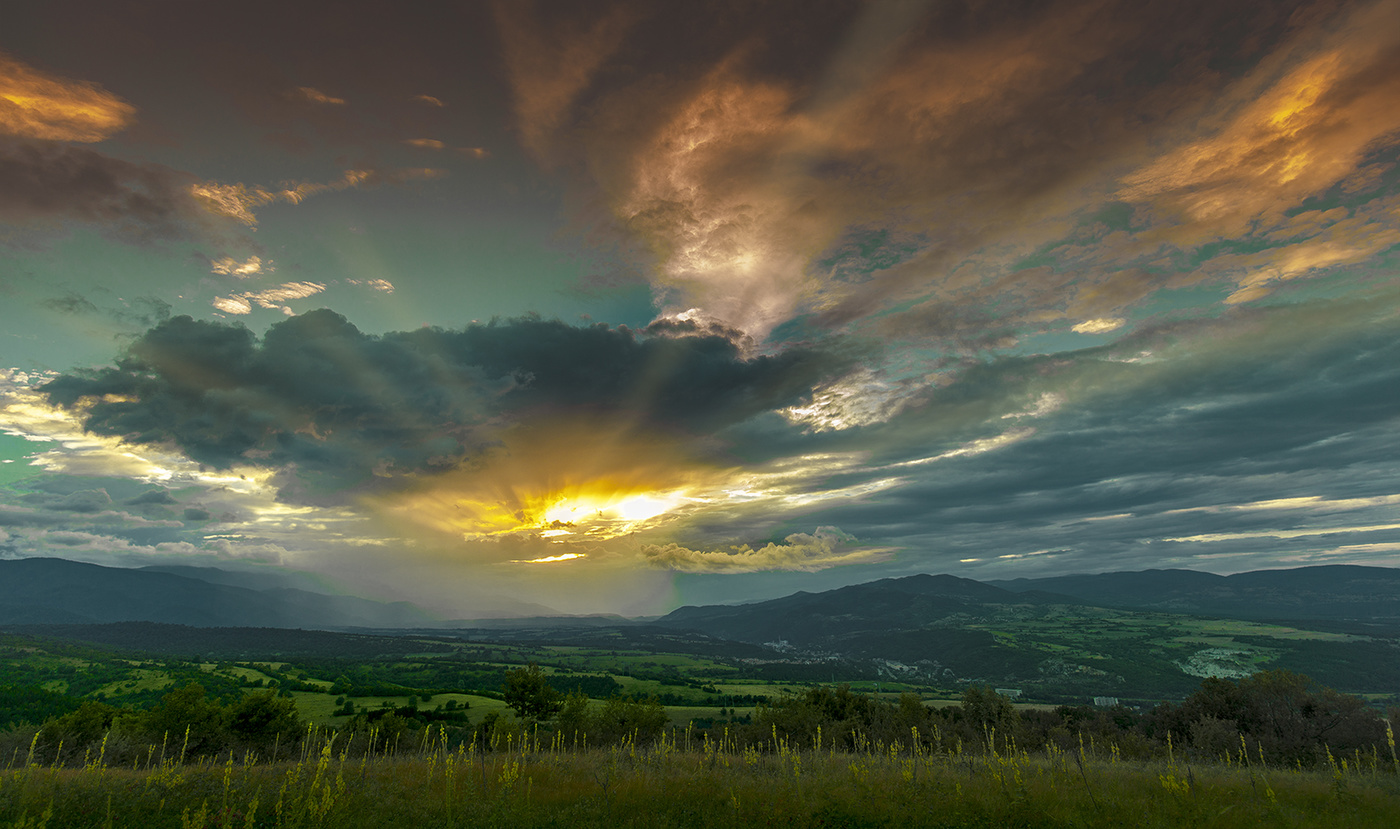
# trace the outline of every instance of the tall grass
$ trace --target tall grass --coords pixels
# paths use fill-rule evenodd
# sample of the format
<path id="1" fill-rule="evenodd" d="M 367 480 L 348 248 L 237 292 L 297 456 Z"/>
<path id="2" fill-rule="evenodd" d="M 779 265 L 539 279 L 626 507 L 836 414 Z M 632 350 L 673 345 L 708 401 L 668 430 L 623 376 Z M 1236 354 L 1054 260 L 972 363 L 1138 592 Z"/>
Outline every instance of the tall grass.
<path id="1" fill-rule="evenodd" d="M 180 754 L 178 737 L 128 765 L 111 765 L 99 750 L 80 766 L 46 762 L 33 744 L 0 771 L 0 827 L 374 827 L 381 826 L 622 827 L 891 826 L 968 827 L 1115 827 L 1400 826 L 1400 765 L 1393 756 L 1334 757 L 1322 771 L 1269 767 L 1244 746 L 1209 765 L 1191 764 L 1171 751 L 1164 761 L 1124 760 L 1113 746 L 1046 747 L 1034 754 L 989 735 L 982 748 L 931 749 L 916 731 L 898 745 L 859 740 L 854 752 L 822 741 L 797 749 L 776 733 L 766 745 L 743 744 L 727 735 L 674 730 L 654 741 L 590 749 L 580 737 L 544 733 L 496 734 L 482 742 L 454 743 L 443 729 L 426 729 L 390 741 L 371 731 L 353 745 L 343 733 L 310 728 L 295 744 L 295 759 L 264 763 L 251 753 L 191 759 Z"/>

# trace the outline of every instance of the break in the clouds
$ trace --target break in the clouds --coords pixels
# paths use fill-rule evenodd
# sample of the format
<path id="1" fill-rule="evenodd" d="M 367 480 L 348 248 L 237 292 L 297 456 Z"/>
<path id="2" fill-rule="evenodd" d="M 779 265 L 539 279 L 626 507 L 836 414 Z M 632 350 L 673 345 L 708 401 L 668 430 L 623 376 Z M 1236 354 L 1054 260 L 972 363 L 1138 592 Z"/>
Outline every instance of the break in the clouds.
<path id="1" fill-rule="evenodd" d="M 0 364 L 11 366 L 0 427 L 0 544 L 13 555 L 255 561 L 355 574 L 359 588 L 387 598 L 422 598 L 459 617 L 466 592 L 566 610 L 657 609 L 919 571 L 1001 576 L 1177 566 L 1228 571 L 1320 561 L 1386 563 L 1400 547 L 1396 526 L 1400 229 L 1400 1 L 936 2 L 477 2 L 386 10 L 366 3 L 225 6 L 60 0 L 10 15 L 0 36 Z"/>

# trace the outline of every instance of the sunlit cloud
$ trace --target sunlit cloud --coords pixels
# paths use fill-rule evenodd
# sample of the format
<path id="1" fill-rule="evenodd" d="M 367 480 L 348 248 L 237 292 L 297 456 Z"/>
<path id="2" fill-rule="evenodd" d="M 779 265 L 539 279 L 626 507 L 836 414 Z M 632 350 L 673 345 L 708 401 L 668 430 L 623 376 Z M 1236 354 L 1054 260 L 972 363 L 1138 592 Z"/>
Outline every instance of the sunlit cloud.
<path id="1" fill-rule="evenodd" d="M 203 182 L 191 186 L 191 192 L 210 212 L 236 219 L 249 226 L 255 226 L 257 221 L 254 211 L 266 205 L 279 202 L 291 204 L 299 204 L 308 197 L 319 193 L 343 190 L 356 187 L 370 178 L 371 172 L 363 170 L 347 170 L 339 181 L 323 184 L 304 182 L 297 182 L 275 190 L 240 183 L 222 184 L 215 182 Z"/>
<path id="2" fill-rule="evenodd" d="M 1262 539 L 1266 538 L 1287 539 L 1329 535 L 1365 533 L 1400 529 L 1400 524 L 1392 524 L 1328 527 L 1315 527 L 1303 529 L 1275 529 L 1260 531 L 1213 533 L 1166 538 L 1164 541 L 1185 543 L 1231 541 L 1246 539 Z"/>
<path id="3" fill-rule="evenodd" d="M 300 86 L 293 90 L 294 95 L 302 100 L 317 104 L 337 106 L 342 106 L 347 103 L 344 99 L 332 96 L 312 87 Z"/>
<path id="4" fill-rule="evenodd" d="M 513 560 L 513 563 L 534 564 L 544 564 L 575 560 L 587 557 L 581 553 L 565 553 L 560 555 L 547 556 L 533 559 L 519 560 Z"/>
<path id="5" fill-rule="evenodd" d="M 951 450 L 931 456 L 890 464 L 882 468 L 892 469 L 921 466 L 949 459 L 977 455 L 998 450 L 1026 440 L 1036 434 L 1036 428 L 1025 427 L 1008 431 L 994 437 L 977 439 Z"/>
<path id="6" fill-rule="evenodd" d="M 302 299 L 324 291 L 326 286 L 320 283 L 304 282 L 291 282 L 260 291 L 239 293 L 229 297 L 216 297 L 211 304 L 216 308 L 226 313 L 237 315 L 250 314 L 254 305 L 267 309 L 281 309 L 286 313 L 291 313 L 285 304 L 291 300 Z"/>
<path id="7" fill-rule="evenodd" d="M 1184 246 L 1198 245 L 1220 238 L 1260 235 L 1290 242 L 1255 253 L 1209 262 L 1208 270 L 1230 274 L 1240 285 L 1227 301 L 1237 304 L 1262 297 L 1272 290 L 1271 284 L 1334 266 L 1360 263 L 1400 241 L 1400 227 L 1392 202 L 1363 217 L 1333 213 L 1328 221 L 1308 228 L 1288 211 L 1306 198 L 1359 175 L 1364 180 L 1351 189 L 1363 189 L 1376 173 L 1361 168 L 1368 153 L 1396 141 L 1400 112 L 1393 104 L 1400 96 L 1400 76 L 1396 56 L 1400 47 L 1400 6 L 1382 2 L 1356 11 L 1316 52 L 1298 58 L 1280 74 L 1277 61 L 1268 61 L 1240 82 L 1232 97 L 1244 101 L 1218 131 L 1175 148 L 1123 179 L 1121 198 L 1147 205 L 1164 223 L 1148 236 Z"/>
<path id="8" fill-rule="evenodd" d="M 444 103 L 439 99 L 433 96 L 424 94 L 420 94 L 412 97 L 410 100 L 430 106 L 440 108 L 444 107 Z"/>
<path id="9" fill-rule="evenodd" d="M 699 502 L 702 492 L 716 481 L 727 480 L 728 472 L 698 463 L 672 443 L 626 431 L 605 423 L 580 420 L 540 424 L 502 437 L 502 446 L 471 467 L 425 478 L 405 492 L 370 498 L 366 503 L 409 534 L 429 532 L 441 538 L 477 541 L 519 537 L 557 540 L 612 539 L 651 528 L 674 519 L 679 510 Z"/>
<path id="10" fill-rule="evenodd" d="M 404 143 L 410 146 L 424 149 L 441 150 L 446 147 L 445 143 L 439 140 L 423 138 L 418 138 L 414 139 L 405 139 Z"/>
<path id="11" fill-rule="evenodd" d="M 795 533 L 786 537 L 782 544 L 770 543 L 758 548 L 743 544 L 709 551 L 694 550 L 675 543 L 643 546 L 642 553 L 646 562 L 655 567 L 685 572 L 728 573 L 746 573 L 768 571 L 787 571 L 814 572 L 838 566 L 886 561 L 894 554 L 893 548 L 859 547 L 855 538 L 835 527 L 819 527 L 813 534 Z"/>
<path id="12" fill-rule="evenodd" d="M 1072 330 L 1077 333 L 1097 334 L 1110 332 L 1119 329 L 1125 324 L 1125 320 L 1121 318 L 1097 318 L 1084 321 L 1073 326 Z"/>
<path id="13" fill-rule="evenodd" d="M 799 405 L 783 409 L 780 413 L 784 418 L 812 433 L 847 429 L 887 422 L 927 390 L 916 385 L 893 382 L 870 369 L 864 368 L 852 374 L 817 388 L 809 400 Z"/>
<path id="14" fill-rule="evenodd" d="M 386 279 L 378 278 L 365 280 L 349 279 L 345 280 L 347 284 L 358 285 L 365 285 L 378 291 L 385 293 L 393 293 L 395 289 L 394 285 Z"/>
<path id="15" fill-rule="evenodd" d="M 0 51 L 0 133 L 21 138 L 92 143 L 102 141 L 130 124 L 136 111 L 134 107 L 96 84 L 49 75 L 33 68 Z"/>
<path id="16" fill-rule="evenodd" d="M 251 227 L 258 225 L 255 210 L 273 203 L 299 204 L 307 198 L 322 193 L 343 191 L 361 186 L 381 183 L 392 184 L 439 179 L 447 175 L 447 171 L 439 168 L 424 167 L 420 168 L 401 168 L 387 171 L 369 170 L 346 170 L 340 179 L 329 183 L 299 182 L 286 183 L 277 190 L 240 183 L 228 184 L 213 182 L 201 182 L 191 186 L 190 192 L 206 210 L 214 214 L 231 218 Z"/>
<path id="17" fill-rule="evenodd" d="M 211 273 L 229 275 L 245 278 L 274 270 L 270 262 L 264 262 L 260 256 L 251 256 L 244 260 L 240 261 L 230 256 L 225 256 L 210 262 Z"/>

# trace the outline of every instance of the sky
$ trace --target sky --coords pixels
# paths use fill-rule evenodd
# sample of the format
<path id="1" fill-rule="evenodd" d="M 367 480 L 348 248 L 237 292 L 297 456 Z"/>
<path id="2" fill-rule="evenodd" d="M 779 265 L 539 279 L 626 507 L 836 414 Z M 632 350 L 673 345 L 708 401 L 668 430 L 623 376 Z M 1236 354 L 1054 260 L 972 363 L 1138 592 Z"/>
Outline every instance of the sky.
<path id="1" fill-rule="evenodd" d="M 115 566 L 182 564 L 311 574 L 330 590 L 415 603 L 445 619 L 557 613 L 660 614 L 684 604 L 745 601 L 923 572 L 989 579 L 1160 568 L 1230 572 L 1320 564 L 1394 565 L 1400 541 L 1400 2 L 1124 0 L 1053 2 L 693 2 L 234 3 L 51 0 L 0 9 L 0 558 L 52 556 Z"/>

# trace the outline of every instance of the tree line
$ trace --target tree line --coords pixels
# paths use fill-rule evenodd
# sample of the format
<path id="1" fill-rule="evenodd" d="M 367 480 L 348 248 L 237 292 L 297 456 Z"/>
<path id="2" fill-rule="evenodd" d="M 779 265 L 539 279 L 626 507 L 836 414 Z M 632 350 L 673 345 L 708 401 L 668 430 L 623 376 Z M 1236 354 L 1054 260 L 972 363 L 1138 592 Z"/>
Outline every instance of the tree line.
<path id="1" fill-rule="evenodd" d="M 1061 706 L 1054 708 L 1017 707 L 988 686 L 968 686 L 958 703 L 934 708 L 910 692 L 894 698 L 858 693 L 846 685 L 813 687 L 758 704 L 745 720 L 691 725 L 686 736 L 760 750 L 795 749 L 930 751 L 1075 751 L 1085 747 L 1129 759 L 1147 759 L 1170 754 L 1207 763 L 1227 758 L 1304 767 L 1330 763 L 1329 757 L 1394 757 L 1394 728 L 1400 709 L 1392 709 L 1389 719 L 1354 695 L 1343 694 L 1288 671 L 1265 671 L 1240 680 L 1207 679 L 1185 700 L 1142 711 L 1121 707 Z M 271 689 L 214 696 L 198 683 L 165 693 L 159 703 L 145 710 L 119 708 L 90 700 L 71 708 L 50 694 L 15 696 L 12 701 L 47 715 L 42 726 L 0 731 L 0 751 L 7 755 L 33 751 L 44 763 L 76 763 L 100 755 L 109 763 L 139 763 L 179 756 L 188 758 L 234 754 L 266 760 L 284 756 L 307 731 L 292 699 Z M 474 723 L 461 711 L 425 711 L 412 706 L 358 713 L 337 729 L 349 751 L 385 744 L 414 746 L 432 732 L 433 740 L 485 749 L 542 734 L 578 748 L 653 742 L 671 727 L 665 707 L 655 697 L 635 698 L 615 693 L 595 700 L 575 684 L 565 692 L 552 684 L 554 677 L 533 664 L 506 672 L 500 694 L 514 716 L 492 711 Z"/>

